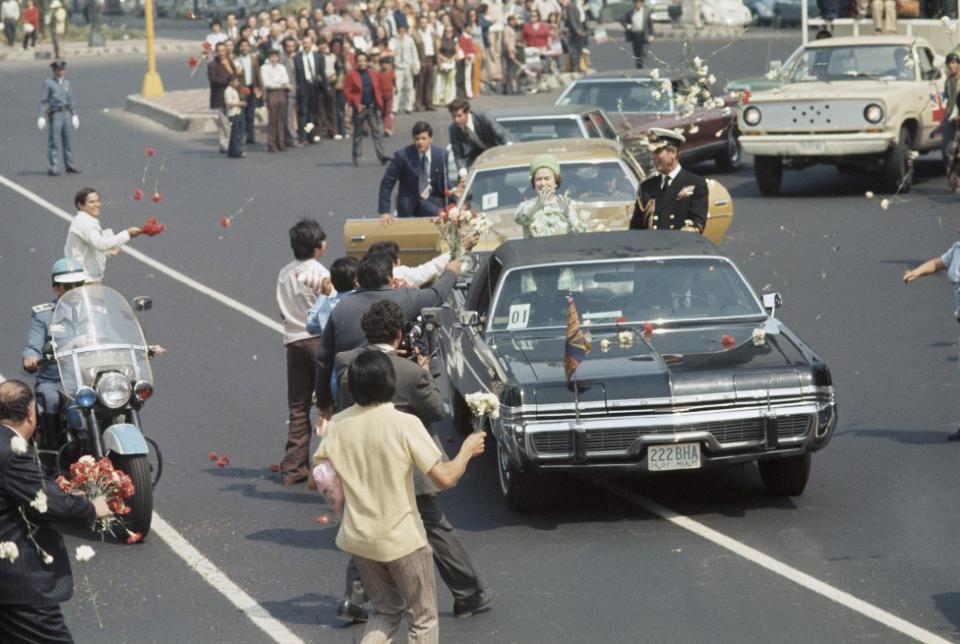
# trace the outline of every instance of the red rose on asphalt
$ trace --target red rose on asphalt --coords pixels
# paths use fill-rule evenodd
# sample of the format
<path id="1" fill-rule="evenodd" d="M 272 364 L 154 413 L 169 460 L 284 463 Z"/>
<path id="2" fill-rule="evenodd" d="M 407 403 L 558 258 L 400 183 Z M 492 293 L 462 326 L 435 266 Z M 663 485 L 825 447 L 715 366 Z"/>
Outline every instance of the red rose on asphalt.
<path id="1" fill-rule="evenodd" d="M 152 196 L 152 200 L 154 203 L 158 203 L 162 200 L 162 196 L 159 192 L 155 192 Z"/>
<path id="2" fill-rule="evenodd" d="M 269 467 L 270 471 L 275 473 L 280 471 L 280 469 L 281 469 L 279 464 L 270 464 Z"/>
<path id="3" fill-rule="evenodd" d="M 142 541 L 143 537 L 142 533 L 137 532 L 129 535 L 127 542 L 129 544 L 134 544 Z"/>
<path id="4" fill-rule="evenodd" d="M 147 146 L 145 149 L 145 154 L 148 158 L 151 157 L 155 156 L 156 152 L 155 148 L 151 146 Z"/>
<path id="5" fill-rule="evenodd" d="M 226 455 L 222 455 L 220 459 L 221 460 L 228 464 L 230 463 L 230 458 Z"/>
<path id="6" fill-rule="evenodd" d="M 144 195 L 143 191 L 140 189 L 136 189 L 133 195 L 133 200 L 138 201 L 142 200 L 142 199 Z"/>
<path id="7" fill-rule="evenodd" d="M 197 58 L 191 55 L 188 59 L 188 63 L 189 67 L 194 68 L 198 66 L 199 62 Z"/>
<path id="8" fill-rule="evenodd" d="M 215 452 L 211 451 L 209 454 L 209 460 L 212 461 L 216 461 L 218 458 L 218 454 Z"/>
<path id="9" fill-rule="evenodd" d="M 220 225 L 224 228 L 229 228 L 232 224 L 231 220 L 228 217 L 224 216 L 220 218 Z"/>
<path id="10" fill-rule="evenodd" d="M 732 348 L 735 344 L 735 340 L 733 336 L 729 335 L 723 335 L 721 339 L 722 348 L 727 349 Z"/>

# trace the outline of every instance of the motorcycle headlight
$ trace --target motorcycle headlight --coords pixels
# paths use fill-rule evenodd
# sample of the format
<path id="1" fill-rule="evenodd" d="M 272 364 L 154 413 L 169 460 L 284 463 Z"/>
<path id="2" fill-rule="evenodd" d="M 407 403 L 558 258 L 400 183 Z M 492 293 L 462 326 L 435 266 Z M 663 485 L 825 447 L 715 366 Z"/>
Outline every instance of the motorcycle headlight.
<path id="1" fill-rule="evenodd" d="M 883 108 L 877 104 L 873 103 L 866 106 L 863 113 L 865 118 L 868 122 L 876 124 L 881 122 L 884 115 Z"/>
<path id="2" fill-rule="evenodd" d="M 97 393 L 100 400 L 106 407 L 113 409 L 119 408 L 128 402 L 132 391 L 132 387 L 128 379 L 119 373 L 111 372 L 102 376 L 97 386 Z"/>
<path id="3" fill-rule="evenodd" d="M 743 113 L 743 119 L 746 124 L 752 126 L 758 125 L 761 121 L 761 111 L 756 107 L 747 107 Z"/>
<path id="4" fill-rule="evenodd" d="M 97 393 L 92 387 L 83 386 L 78 389 L 75 398 L 78 405 L 79 406 L 86 409 L 91 407 L 96 403 Z"/>

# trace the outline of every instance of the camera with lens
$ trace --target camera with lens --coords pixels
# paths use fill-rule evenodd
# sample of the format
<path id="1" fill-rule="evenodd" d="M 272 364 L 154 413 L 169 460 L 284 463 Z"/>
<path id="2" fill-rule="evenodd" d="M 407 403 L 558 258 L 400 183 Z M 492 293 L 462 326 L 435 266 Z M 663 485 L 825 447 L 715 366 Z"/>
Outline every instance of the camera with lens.
<path id="1" fill-rule="evenodd" d="M 428 355 L 428 347 L 424 332 L 422 320 L 419 316 L 418 319 L 406 321 L 402 331 L 399 350 L 405 352 L 406 358 L 415 359 L 418 354 Z"/>

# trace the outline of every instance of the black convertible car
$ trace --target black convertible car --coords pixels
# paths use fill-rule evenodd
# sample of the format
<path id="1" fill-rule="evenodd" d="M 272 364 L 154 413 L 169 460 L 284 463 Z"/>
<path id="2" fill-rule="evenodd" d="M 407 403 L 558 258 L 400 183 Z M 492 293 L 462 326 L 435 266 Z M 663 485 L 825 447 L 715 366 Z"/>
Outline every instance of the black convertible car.
<path id="1" fill-rule="evenodd" d="M 464 395 L 478 391 L 496 392 L 501 402 L 500 417 L 490 422 L 496 442 L 500 489 L 509 507 L 519 511 L 537 506 L 542 474 L 558 471 L 598 472 L 671 471 L 757 461 L 762 479 L 772 494 L 802 494 L 809 476 L 812 453 L 828 444 L 836 423 L 836 406 L 830 371 L 818 355 L 773 315 L 781 300 L 776 293 L 759 299 L 732 261 L 701 235 L 666 231 L 623 231 L 508 241 L 487 257 L 443 307 L 423 310 L 431 340 L 439 349 L 452 387 L 455 423 L 464 428 L 470 426 Z M 592 349 L 568 383 L 563 364 L 569 295 L 573 299 Z"/>

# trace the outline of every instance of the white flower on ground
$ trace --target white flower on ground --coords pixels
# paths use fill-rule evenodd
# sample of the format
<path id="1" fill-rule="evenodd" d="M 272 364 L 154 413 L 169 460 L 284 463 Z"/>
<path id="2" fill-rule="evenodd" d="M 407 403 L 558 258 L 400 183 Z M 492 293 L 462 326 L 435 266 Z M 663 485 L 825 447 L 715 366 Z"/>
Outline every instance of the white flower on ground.
<path id="1" fill-rule="evenodd" d="M 0 542 L 0 560 L 7 559 L 12 563 L 19 557 L 19 551 L 15 542 Z"/>
<path id="2" fill-rule="evenodd" d="M 886 210 L 889 208 L 890 204 L 890 200 L 885 198 L 881 200 L 880 205 L 881 209 Z"/>
<path id="3" fill-rule="evenodd" d="M 655 68 L 650 71 L 650 77 L 654 80 L 659 80 L 660 76 L 659 69 Z"/>
<path id="4" fill-rule="evenodd" d="M 872 191 L 866 191 L 865 193 L 865 197 L 868 199 L 873 199 L 875 195 Z"/>
<path id="5" fill-rule="evenodd" d="M 752 341 L 755 346 L 761 346 L 765 344 L 765 333 L 764 329 L 760 328 L 755 328 L 752 333 Z"/>
<path id="6" fill-rule="evenodd" d="M 75 556 L 78 562 L 84 562 L 88 561 L 94 557 L 96 553 L 93 548 L 87 545 L 81 545 L 76 548 Z"/>
<path id="7" fill-rule="evenodd" d="M 37 492 L 35 499 L 31 501 L 30 506 L 36 509 L 40 513 L 46 513 L 48 508 L 48 501 L 46 493 L 42 489 Z"/>
<path id="8" fill-rule="evenodd" d="M 11 439 L 11 450 L 14 454 L 21 455 L 25 454 L 28 450 L 28 445 L 26 441 L 22 437 L 18 435 L 14 435 Z"/>

